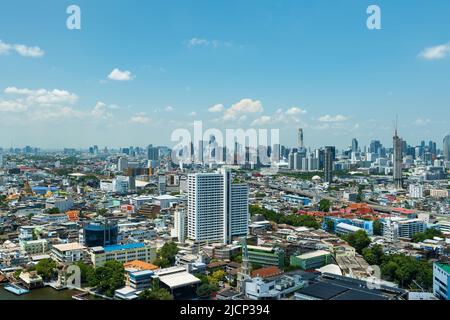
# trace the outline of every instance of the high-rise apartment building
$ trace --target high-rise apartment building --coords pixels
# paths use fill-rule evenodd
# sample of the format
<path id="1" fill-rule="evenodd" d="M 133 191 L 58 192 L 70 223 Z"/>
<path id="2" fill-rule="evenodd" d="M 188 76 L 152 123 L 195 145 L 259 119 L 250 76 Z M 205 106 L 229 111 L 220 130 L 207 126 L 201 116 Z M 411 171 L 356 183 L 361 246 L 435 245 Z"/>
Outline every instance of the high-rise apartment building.
<path id="1" fill-rule="evenodd" d="M 128 168 L 128 159 L 125 157 L 121 157 L 118 159 L 117 170 L 121 172 L 122 172 L 126 169 Z"/>
<path id="2" fill-rule="evenodd" d="M 443 141 L 443 152 L 444 158 L 446 161 L 450 161 L 450 134 L 446 136 Z"/>
<path id="3" fill-rule="evenodd" d="M 328 146 L 326 148 L 325 146 L 324 163 L 324 181 L 330 183 L 332 182 L 333 160 L 334 147 Z"/>
<path id="4" fill-rule="evenodd" d="M 298 130 L 298 145 L 299 149 L 303 149 L 304 147 L 304 137 L 303 130 L 304 129 L 300 128 Z"/>
<path id="5" fill-rule="evenodd" d="M 196 242 L 221 241 L 228 244 L 235 237 L 244 236 L 247 234 L 248 224 L 248 186 L 243 183 L 232 182 L 232 175 L 230 170 L 224 169 L 216 173 L 197 173 L 188 175 L 188 238 Z"/>
<path id="6" fill-rule="evenodd" d="M 157 161 L 159 160 L 159 148 L 157 147 L 152 146 L 154 145 L 149 145 L 147 149 L 147 158 L 148 160 Z"/>

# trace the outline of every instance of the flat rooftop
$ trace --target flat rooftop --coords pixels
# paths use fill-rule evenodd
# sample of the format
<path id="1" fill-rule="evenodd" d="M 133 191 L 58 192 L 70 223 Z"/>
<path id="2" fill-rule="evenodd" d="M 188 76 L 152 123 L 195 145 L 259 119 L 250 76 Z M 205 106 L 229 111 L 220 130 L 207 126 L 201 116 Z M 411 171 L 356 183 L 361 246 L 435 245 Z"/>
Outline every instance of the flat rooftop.
<path id="1" fill-rule="evenodd" d="M 76 242 L 72 242 L 74 243 L 61 244 L 57 245 L 53 245 L 53 248 L 59 251 L 65 252 L 64 251 L 82 250 L 86 248 L 86 247 Z"/>
<path id="2" fill-rule="evenodd" d="M 191 285 L 197 284 L 201 282 L 202 281 L 186 271 L 181 272 L 173 273 L 167 275 L 163 275 L 159 276 L 160 281 L 166 285 L 171 289 L 174 289 Z"/>
<path id="3" fill-rule="evenodd" d="M 129 243 L 131 244 L 117 245 L 105 246 L 104 249 L 105 252 L 109 252 L 116 251 L 134 249 L 146 247 L 144 243 Z"/>

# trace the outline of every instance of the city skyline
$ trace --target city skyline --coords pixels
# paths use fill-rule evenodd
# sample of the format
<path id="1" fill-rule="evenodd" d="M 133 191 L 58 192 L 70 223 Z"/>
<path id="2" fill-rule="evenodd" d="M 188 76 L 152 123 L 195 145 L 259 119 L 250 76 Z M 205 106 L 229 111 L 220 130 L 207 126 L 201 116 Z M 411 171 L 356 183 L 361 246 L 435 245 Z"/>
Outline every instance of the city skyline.
<path id="1" fill-rule="evenodd" d="M 281 144 L 295 146 L 297 138 L 295 132 L 300 126 L 305 132 L 305 145 L 314 147 L 332 145 L 342 148 L 351 144 L 351 139 L 357 137 L 361 145 L 367 144 L 373 139 L 380 139 L 386 146 L 391 139 L 395 114 L 400 118 L 399 130 L 404 140 L 416 143 L 422 139 L 436 141 L 440 146 L 448 131 L 448 104 L 449 36 L 445 29 L 446 17 L 450 4 L 437 0 L 433 6 L 403 1 L 393 3 L 378 1 L 382 14 L 382 30 L 369 30 L 366 26 L 368 1 L 353 1 L 345 6 L 317 0 L 314 4 L 293 1 L 278 4 L 268 1 L 229 1 L 225 3 L 203 1 L 188 5 L 179 1 L 176 6 L 157 2 L 140 3 L 139 12 L 127 3 L 116 3 L 77 1 L 81 11 L 81 30 L 70 30 L 66 28 L 68 2 L 35 4 L 26 2 L 26 12 L 22 1 L 2 4 L 0 15 L 0 106 L 2 146 L 35 145 L 43 148 L 84 147 L 93 144 L 104 146 L 146 145 L 150 142 L 171 147 L 170 134 L 176 128 L 191 128 L 194 121 L 201 120 L 209 128 L 280 128 Z M 420 24 L 410 23 L 417 20 L 424 21 Z"/>

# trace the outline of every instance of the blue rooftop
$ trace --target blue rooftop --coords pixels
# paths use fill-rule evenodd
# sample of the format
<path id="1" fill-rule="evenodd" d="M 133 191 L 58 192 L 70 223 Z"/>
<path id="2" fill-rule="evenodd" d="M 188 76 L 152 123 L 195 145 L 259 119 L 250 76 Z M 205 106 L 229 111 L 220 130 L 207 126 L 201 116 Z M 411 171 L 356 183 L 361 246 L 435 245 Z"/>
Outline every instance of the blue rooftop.
<path id="1" fill-rule="evenodd" d="M 104 248 L 105 252 L 109 252 L 113 251 L 124 250 L 140 248 L 144 247 L 146 245 L 143 243 L 130 243 L 132 244 L 117 245 L 105 246 Z"/>

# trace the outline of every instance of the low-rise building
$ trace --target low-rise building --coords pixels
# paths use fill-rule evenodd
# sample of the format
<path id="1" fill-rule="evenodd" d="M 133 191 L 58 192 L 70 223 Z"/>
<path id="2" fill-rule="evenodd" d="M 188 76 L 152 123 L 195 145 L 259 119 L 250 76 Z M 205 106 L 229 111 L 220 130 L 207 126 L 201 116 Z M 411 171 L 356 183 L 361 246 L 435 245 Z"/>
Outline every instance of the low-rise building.
<path id="1" fill-rule="evenodd" d="M 284 269 L 284 259 L 285 255 L 283 249 L 276 247 L 268 247 L 248 245 L 247 247 L 248 251 L 248 257 L 249 261 L 252 265 L 261 266 L 276 266 L 280 268 L 280 269 Z"/>
<path id="2" fill-rule="evenodd" d="M 153 262 L 156 258 L 156 247 L 152 245 L 147 245 L 143 243 L 129 243 L 131 244 L 120 245 L 116 245 L 101 247 L 94 247 L 90 249 L 91 261 L 95 267 L 104 265 L 108 261 L 116 260 L 121 263 L 124 263 L 136 260 L 138 260 L 149 263 Z"/>
<path id="3" fill-rule="evenodd" d="M 332 256 L 330 252 L 323 250 L 314 251 L 300 255 L 296 256 L 290 256 L 290 265 L 295 266 L 302 268 L 304 270 L 311 270 L 320 268 L 332 262 Z"/>
<path id="4" fill-rule="evenodd" d="M 21 249 L 25 251 L 28 254 L 32 255 L 45 253 L 48 249 L 48 241 L 45 239 L 37 239 L 39 240 L 23 241 L 20 243 Z"/>
<path id="5" fill-rule="evenodd" d="M 85 255 L 86 247 L 78 243 L 72 242 L 74 243 L 61 244 L 52 246 L 51 253 L 52 258 L 62 263 L 68 263 L 66 264 L 77 262 L 83 260 Z"/>

